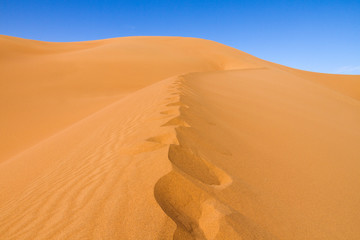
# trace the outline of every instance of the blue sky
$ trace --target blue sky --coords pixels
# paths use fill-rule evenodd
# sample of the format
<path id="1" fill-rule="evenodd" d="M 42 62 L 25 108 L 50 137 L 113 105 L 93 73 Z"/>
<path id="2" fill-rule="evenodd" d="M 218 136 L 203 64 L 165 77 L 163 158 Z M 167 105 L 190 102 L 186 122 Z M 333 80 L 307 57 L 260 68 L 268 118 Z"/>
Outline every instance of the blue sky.
<path id="1" fill-rule="evenodd" d="M 305 70 L 330 73 L 360 74 L 360 0 L 329 0 L 325 1 L 313 0 L 252 1 L 204 0 L 192 1 L 184 0 L 162 1 L 150 0 L 146 1 L 82 0 L 46 0 L 0 0 L 0 34 L 46 41 L 79 41 L 128 36 L 176 36 L 197 37 L 213 40 L 236 48 L 266 60 Z"/>

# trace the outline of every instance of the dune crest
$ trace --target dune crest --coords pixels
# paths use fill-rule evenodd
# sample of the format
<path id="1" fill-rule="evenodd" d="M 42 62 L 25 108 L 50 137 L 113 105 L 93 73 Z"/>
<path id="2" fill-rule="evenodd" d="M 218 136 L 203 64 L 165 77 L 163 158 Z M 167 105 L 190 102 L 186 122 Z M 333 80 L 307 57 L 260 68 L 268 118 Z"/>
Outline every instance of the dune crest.
<path id="1" fill-rule="evenodd" d="M 179 113 L 177 117 L 178 121 L 172 124 L 176 133 L 177 144 L 169 144 L 168 158 L 174 167 L 171 172 L 159 179 L 155 186 L 154 193 L 156 200 L 167 215 L 177 224 L 177 228 L 172 239 L 218 239 L 220 235 L 227 238 L 238 239 L 243 239 L 252 235 L 258 235 L 263 239 L 270 239 L 266 234 L 262 235 L 263 230 L 248 228 L 247 230 L 250 234 L 243 232 L 236 232 L 236 227 L 229 226 L 226 222 L 226 217 L 231 218 L 227 215 L 242 215 L 222 203 L 217 199 L 214 193 L 228 187 L 232 182 L 232 178 L 223 171 L 203 158 L 197 147 L 198 144 L 204 144 L 204 142 L 198 142 L 190 145 L 188 139 L 191 137 L 184 128 L 193 128 L 185 121 L 188 117 L 190 121 L 192 116 L 185 111 L 195 104 L 187 96 L 194 94 L 190 87 L 185 84 L 186 77 L 181 76 L 174 81 L 171 90 L 178 94 L 178 100 L 165 106 L 170 107 L 178 107 Z M 203 125 L 209 124 L 206 120 L 196 118 Z M 243 223 L 234 221 L 239 225 L 238 228 L 244 227 Z M 189 101 L 188 105 L 183 104 Z M 165 124 L 164 126 L 169 126 L 170 124 Z"/>
<path id="2" fill-rule="evenodd" d="M 320 240 L 339 239 L 356 240 L 360 238 L 360 194 L 358 190 L 360 181 L 360 76 L 349 76 L 312 73 L 294 69 L 268 62 L 215 42 L 199 39 L 171 37 L 133 37 L 74 43 L 48 43 L 0 36 L 0 50 L 4 53 L 0 59 L 1 106 L 0 139 L 0 239 L 12 240 L 27 239 L 209 239 Z"/>

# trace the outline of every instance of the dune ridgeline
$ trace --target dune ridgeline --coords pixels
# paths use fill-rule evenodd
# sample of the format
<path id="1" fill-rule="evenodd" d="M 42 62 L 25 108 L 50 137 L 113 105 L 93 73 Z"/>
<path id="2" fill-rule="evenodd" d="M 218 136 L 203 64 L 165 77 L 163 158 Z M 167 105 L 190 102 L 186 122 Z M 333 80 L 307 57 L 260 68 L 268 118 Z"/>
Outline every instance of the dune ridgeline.
<path id="1" fill-rule="evenodd" d="M 63 43 L 42 42 L 0 35 L 0 240 L 116 239 L 127 240 L 203 239 L 282 240 L 360 240 L 360 75 L 335 75 L 306 72 L 262 60 L 240 51 L 212 41 L 191 38 L 171 37 L 129 37 L 85 42 Z"/>

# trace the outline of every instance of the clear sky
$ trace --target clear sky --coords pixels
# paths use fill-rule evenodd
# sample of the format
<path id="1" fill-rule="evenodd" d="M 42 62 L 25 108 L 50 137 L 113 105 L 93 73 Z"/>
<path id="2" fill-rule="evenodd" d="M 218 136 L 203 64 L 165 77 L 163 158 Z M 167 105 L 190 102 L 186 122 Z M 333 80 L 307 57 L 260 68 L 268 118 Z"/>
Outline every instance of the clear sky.
<path id="1" fill-rule="evenodd" d="M 204 38 L 216 41 L 236 48 L 266 60 L 305 70 L 332 73 L 360 74 L 360 0 L 288 0 L 268 1 L 250 0 L 246 1 L 238 0 L 231 1 L 227 0 L 200 0 L 196 1 L 182 0 L 170 0 L 164 1 L 150 0 L 146 1 L 132 0 L 126 1 L 104 0 L 0 0 L 0 34 L 46 41 L 82 41 L 127 36 L 180 36 Z"/>

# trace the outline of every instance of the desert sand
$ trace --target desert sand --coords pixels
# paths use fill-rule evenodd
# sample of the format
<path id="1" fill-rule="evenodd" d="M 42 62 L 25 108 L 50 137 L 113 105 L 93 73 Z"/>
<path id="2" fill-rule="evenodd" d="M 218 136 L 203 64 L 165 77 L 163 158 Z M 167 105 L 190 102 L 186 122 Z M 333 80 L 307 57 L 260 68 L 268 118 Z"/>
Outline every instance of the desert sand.
<path id="1" fill-rule="evenodd" d="M 129 37 L 85 42 L 55 43 L 0 36 L 0 240 L 42 239 L 40 240 L 135 239 L 175 239 L 310 240 L 360 240 L 360 75 L 336 75 L 307 72 L 268 62 L 222 44 L 202 39 L 174 37 Z"/>

